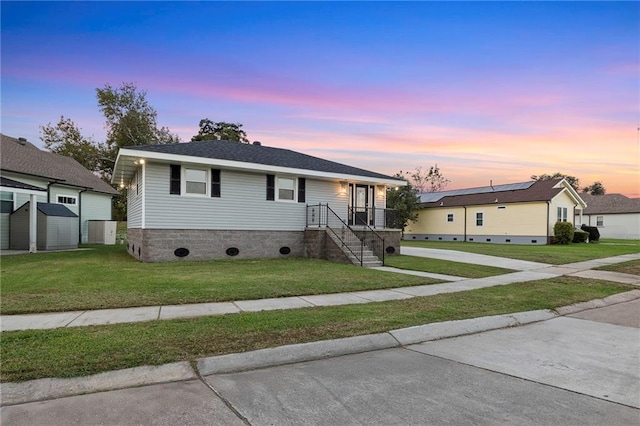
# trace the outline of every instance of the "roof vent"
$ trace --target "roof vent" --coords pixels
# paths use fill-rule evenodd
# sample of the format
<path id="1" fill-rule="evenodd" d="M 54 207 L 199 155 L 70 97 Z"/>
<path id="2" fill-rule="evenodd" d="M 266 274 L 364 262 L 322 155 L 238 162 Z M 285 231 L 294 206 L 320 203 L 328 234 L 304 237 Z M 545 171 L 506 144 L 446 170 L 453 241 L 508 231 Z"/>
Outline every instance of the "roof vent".
<path id="1" fill-rule="evenodd" d="M 262 145 L 260 141 L 254 141 L 252 144 L 255 146 L 260 146 Z"/>
<path id="2" fill-rule="evenodd" d="M 27 140 L 27 139 L 23 137 L 19 137 L 18 140 L 18 142 L 19 144 L 24 146 L 26 144 Z"/>

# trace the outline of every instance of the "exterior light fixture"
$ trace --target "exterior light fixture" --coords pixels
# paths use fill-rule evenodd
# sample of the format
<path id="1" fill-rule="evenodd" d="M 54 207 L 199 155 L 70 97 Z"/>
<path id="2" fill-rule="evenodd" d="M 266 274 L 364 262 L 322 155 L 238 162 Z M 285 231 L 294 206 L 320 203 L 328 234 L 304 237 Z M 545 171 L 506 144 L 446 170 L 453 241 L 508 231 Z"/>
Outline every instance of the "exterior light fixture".
<path id="1" fill-rule="evenodd" d="M 348 186 L 347 182 L 343 181 L 341 181 L 340 184 L 340 193 L 344 194 L 345 193 L 347 192 L 347 188 Z"/>

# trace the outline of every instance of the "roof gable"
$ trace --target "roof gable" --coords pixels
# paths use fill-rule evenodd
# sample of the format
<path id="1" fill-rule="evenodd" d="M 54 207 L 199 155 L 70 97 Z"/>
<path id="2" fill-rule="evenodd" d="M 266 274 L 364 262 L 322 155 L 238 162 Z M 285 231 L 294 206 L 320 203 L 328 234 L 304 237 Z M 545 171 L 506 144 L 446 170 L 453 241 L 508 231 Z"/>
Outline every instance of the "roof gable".
<path id="1" fill-rule="evenodd" d="M 41 150 L 29 142 L 0 134 L 0 144 L 2 155 L 0 159 L 0 169 L 16 173 L 37 176 L 47 179 L 59 181 L 60 184 L 83 188 L 112 195 L 118 195 L 117 191 L 112 187 L 72 158 Z"/>
<path id="2" fill-rule="evenodd" d="M 402 180 L 382 174 L 312 156 L 287 149 L 277 148 L 254 144 L 246 144 L 235 142 L 214 140 L 216 141 L 204 141 L 158 145 L 151 145 L 128 147 L 120 150 L 113 180 L 123 178 L 126 173 L 124 169 L 126 160 L 120 157 L 142 155 L 156 159 L 191 162 L 201 159 L 211 160 L 208 163 L 233 163 L 246 169 L 260 169 L 279 168 L 342 175 L 356 176 L 369 179 L 391 181 L 400 185 L 405 184 Z M 252 166 L 265 166 L 260 168 Z"/>

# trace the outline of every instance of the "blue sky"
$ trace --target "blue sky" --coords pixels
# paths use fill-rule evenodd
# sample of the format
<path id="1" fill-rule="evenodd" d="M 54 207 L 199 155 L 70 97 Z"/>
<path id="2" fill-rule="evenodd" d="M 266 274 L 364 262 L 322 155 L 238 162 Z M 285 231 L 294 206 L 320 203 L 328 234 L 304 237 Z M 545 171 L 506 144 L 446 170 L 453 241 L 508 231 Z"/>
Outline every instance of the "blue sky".
<path id="1" fill-rule="evenodd" d="M 579 177 L 584 185 L 600 180 L 611 191 L 640 197 L 638 137 L 639 99 L 640 6 L 635 2 L 240 2 L 2 2 L 2 24 L 2 133 L 39 142 L 39 126 L 57 122 L 61 114 L 75 121 L 86 135 L 104 141 L 105 133 L 95 97 L 95 88 L 134 81 L 158 112 L 158 122 L 188 141 L 197 131 L 200 118 L 243 123 L 250 139 L 389 174 L 437 164 L 450 182 L 449 189 L 528 180 L 531 174 L 561 172 Z"/>

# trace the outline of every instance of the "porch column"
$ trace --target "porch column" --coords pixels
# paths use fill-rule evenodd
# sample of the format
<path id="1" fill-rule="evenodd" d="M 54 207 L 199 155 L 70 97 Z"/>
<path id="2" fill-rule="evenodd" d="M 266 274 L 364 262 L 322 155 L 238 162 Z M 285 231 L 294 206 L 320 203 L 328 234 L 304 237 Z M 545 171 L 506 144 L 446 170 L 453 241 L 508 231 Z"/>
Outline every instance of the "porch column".
<path id="1" fill-rule="evenodd" d="M 33 253 L 37 252 L 37 198 L 35 194 L 30 194 L 29 215 L 29 252 Z"/>

